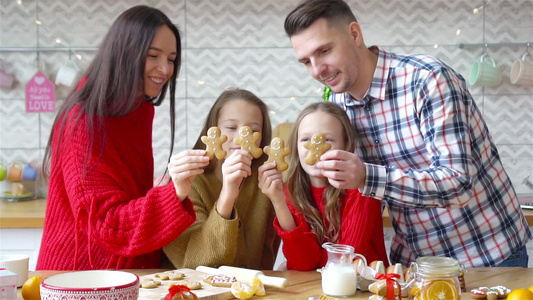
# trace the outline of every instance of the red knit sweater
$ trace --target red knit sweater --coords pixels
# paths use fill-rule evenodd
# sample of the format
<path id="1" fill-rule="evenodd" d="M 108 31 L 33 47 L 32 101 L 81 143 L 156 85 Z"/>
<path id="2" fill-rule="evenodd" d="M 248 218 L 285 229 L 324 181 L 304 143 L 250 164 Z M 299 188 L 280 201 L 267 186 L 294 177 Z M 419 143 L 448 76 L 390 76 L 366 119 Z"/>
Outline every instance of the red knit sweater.
<path id="1" fill-rule="evenodd" d="M 173 240 L 195 221 L 195 212 L 189 199 L 179 202 L 172 183 L 165 186 L 152 188 L 153 179 L 152 128 L 154 113 L 154 106 L 144 101 L 139 108 L 126 116 L 118 117 L 106 117 L 106 139 L 102 140 L 102 136 L 95 136 L 95 146 L 92 155 L 88 156 L 86 151 L 89 139 L 84 118 L 74 126 L 73 118 L 81 110 L 77 106 L 69 113 L 61 148 L 57 150 L 60 131 L 56 129 L 53 140 L 51 169 L 45 222 L 37 269 L 67 270 L 145 268 L 158 268 L 160 264 L 162 247 Z"/>
<path id="2" fill-rule="evenodd" d="M 355 247 L 355 252 L 365 256 L 368 262 L 379 260 L 384 261 L 385 267 L 389 265 L 385 248 L 381 208 L 380 201 L 362 196 L 358 189 L 347 190 L 347 196 L 343 200 L 341 208 L 342 220 L 340 237 L 336 243 L 349 245 Z M 290 200 L 286 201 L 298 227 L 291 231 L 285 231 L 280 227 L 277 217 L 274 221 L 275 227 L 283 242 L 283 252 L 287 261 L 287 269 L 292 270 L 306 271 L 324 267 L 327 261 L 327 251 L 322 248 L 303 215 L 295 209 Z M 323 218 L 324 216 L 324 204 L 322 197 L 325 188 L 312 187 L 312 191 L 316 205 Z"/>

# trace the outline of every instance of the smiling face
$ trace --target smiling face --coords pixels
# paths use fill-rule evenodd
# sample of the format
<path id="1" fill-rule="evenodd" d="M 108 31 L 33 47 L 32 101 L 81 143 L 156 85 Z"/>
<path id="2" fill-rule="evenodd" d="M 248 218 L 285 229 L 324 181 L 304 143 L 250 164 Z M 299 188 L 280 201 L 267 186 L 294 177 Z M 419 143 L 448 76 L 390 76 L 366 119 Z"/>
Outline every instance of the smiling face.
<path id="1" fill-rule="evenodd" d="M 307 70 L 312 77 L 325 85 L 329 86 L 333 91 L 339 93 L 349 91 L 355 87 L 359 74 L 359 69 L 360 61 L 357 47 L 363 40 L 357 38 L 360 32 L 352 32 L 358 27 L 353 25 L 345 28 L 337 28 L 332 26 L 328 26 L 328 22 L 324 19 L 320 17 L 307 28 L 296 34 L 291 37 L 291 42 L 300 63 L 305 65 Z"/>
<path id="2" fill-rule="evenodd" d="M 263 118 L 261 110 L 258 106 L 249 102 L 240 99 L 236 99 L 228 102 L 222 107 L 220 111 L 217 125 L 220 129 L 222 135 L 226 135 L 228 139 L 223 145 L 223 149 L 228 152 L 228 156 L 237 149 L 241 149 L 241 146 L 233 143 L 233 138 L 245 135 L 251 135 L 252 132 L 245 132 L 241 133 L 240 130 L 243 126 L 247 126 L 251 128 L 253 132 L 259 132 L 262 135 Z M 257 142 L 257 146 L 260 146 L 261 138 Z"/>
<path id="3" fill-rule="evenodd" d="M 310 141 L 313 143 L 324 142 L 331 144 L 331 150 L 336 149 L 345 149 L 345 145 L 343 127 L 339 119 L 328 113 L 317 110 L 305 116 L 301 121 L 298 128 L 298 155 L 300 164 L 304 170 L 309 176 L 311 184 L 316 187 L 322 187 L 326 185 L 326 178 L 321 174 L 321 170 L 309 165 L 304 162 L 308 154 L 309 150 L 304 147 L 305 142 Z M 319 132 L 324 134 L 325 137 L 325 141 L 312 140 L 313 136 Z"/>
<path id="4" fill-rule="evenodd" d="M 172 75 L 174 71 L 174 65 L 177 55 L 177 42 L 176 37 L 172 31 L 168 26 L 161 26 L 157 31 L 149 47 L 145 63 L 144 80 L 144 89 L 143 93 L 147 96 L 152 98 L 158 96 L 162 88 Z"/>

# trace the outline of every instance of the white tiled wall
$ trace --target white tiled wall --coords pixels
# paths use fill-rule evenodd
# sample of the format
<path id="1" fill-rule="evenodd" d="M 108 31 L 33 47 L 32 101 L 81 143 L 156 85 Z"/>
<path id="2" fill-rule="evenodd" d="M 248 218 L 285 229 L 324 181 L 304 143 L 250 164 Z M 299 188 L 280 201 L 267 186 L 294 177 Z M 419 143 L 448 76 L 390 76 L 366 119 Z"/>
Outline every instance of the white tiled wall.
<path id="1" fill-rule="evenodd" d="M 152 5 L 164 11 L 181 29 L 184 45 L 184 62 L 180 76 L 177 95 L 178 99 L 176 152 L 192 146 L 197 137 L 208 108 L 225 87 L 236 86 L 251 90 L 266 101 L 272 110 L 273 125 L 294 120 L 298 112 L 310 102 L 319 101 L 322 86 L 311 78 L 296 60 L 294 52 L 283 30 L 283 19 L 299 0 L 127 0 L 72 1 L 64 0 L 0 0 L 0 58 L 12 63 L 12 72 L 16 75 L 24 64 L 37 58 L 45 65 L 44 72 L 53 80 L 60 64 L 76 54 L 82 55 L 81 66 L 87 66 L 102 37 L 118 14 L 136 4 Z M 428 53 L 436 56 L 458 70 L 465 78 L 469 77 L 471 64 L 484 52 L 483 48 L 459 48 L 459 44 L 487 44 L 489 54 L 493 56 L 504 75 L 504 82 L 496 88 L 471 87 L 471 91 L 482 110 L 497 144 L 505 166 L 519 193 L 530 192 L 521 183 L 522 179 L 533 170 L 533 87 L 511 86 L 508 76 L 512 62 L 526 52 L 526 42 L 533 42 L 533 0 L 391 0 L 348 0 L 361 24 L 367 45 L 380 45 L 391 51 L 407 53 Z M 24 113 L 24 86 L 18 82 L 12 90 L 0 89 L 0 161 L 42 159 L 54 113 Z M 168 105 L 164 105 L 157 110 L 154 128 L 154 141 L 156 173 L 163 173 L 169 153 Z M 69 89 L 59 86 L 56 91 L 57 102 L 61 102 Z M 55 48 L 70 46 L 78 52 L 50 51 Z M 27 51 L 34 47 L 46 48 L 45 51 Z M 533 44 L 528 50 L 533 53 Z"/>
<path id="2" fill-rule="evenodd" d="M 263 99 L 271 108 L 273 125 L 294 120 L 299 111 L 309 103 L 320 100 L 322 86 L 309 76 L 302 65 L 298 64 L 293 50 L 283 30 L 283 19 L 299 0 L 80 0 L 0 0 L 0 58 L 12 64 L 12 74 L 18 75 L 24 64 L 37 58 L 44 64 L 44 72 L 53 80 L 60 64 L 76 54 L 81 55 L 80 66 L 86 66 L 93 56 L 100 41 L 112 22 L 122 11 L 136 4 L 152 5 L 164 11 L 181 29 L 184 44 L 183 61 L 178 87 L 176 152 L 193 146 L 210 105 L 225 87 L 234 86 L 249 89 Z M 507 171 L 519 193 L 531 193 L 521 182 L 528 173 L 533 172 L 533 86 L 525 87 L 511 85 L 508 77 L 512 62 L 528 50 L 533 56 L 533 44 L 526 49 L 527 42 L 533 42 L 533 0 L 348 0 L 361 24 L 367 46 L 377 44 L 391 51 L 402 53 L 426 53 L 434 55 L 453 67 L 468 79 L 471 66 L 485 50 L 493 57 L 504 74 L 504 80 L 500 86 L 492 88 L 471 87 L 471 91 L 483 114 L 497 145 Z M 13 89 L 0 89 L 0 161 L 42 159 L 54 113 L 24 113 L 24 86 L 17 82 Z M 168 104 L 156 109 L 153 140 L 156 175 L 163 173 L 169 153 Z M 57 102 L 61 103 L 69 89 L 59 86 L 56 90 Z M 459 48 L 459 44 L 476 44 L 489 46 Z M 75 52 L 56 50 L 70 46 Z M 42 51 L 32 51 L 33 47 L 46 48 Z"/>

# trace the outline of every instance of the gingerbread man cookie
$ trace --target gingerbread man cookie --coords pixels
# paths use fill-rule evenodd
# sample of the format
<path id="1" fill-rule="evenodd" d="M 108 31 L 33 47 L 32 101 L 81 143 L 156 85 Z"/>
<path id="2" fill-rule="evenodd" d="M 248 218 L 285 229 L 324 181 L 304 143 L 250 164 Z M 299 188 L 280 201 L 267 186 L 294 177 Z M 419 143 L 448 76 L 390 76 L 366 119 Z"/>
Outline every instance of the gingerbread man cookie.
<path id="1" fill-rule="evenodd" d="M 305 160 L 304 159 L 305 163 L 312 166 L 313 165 L 320 160 L 321 155 L 323 154 L 331 148 L 331 144 L 326 143 L 326 136 L 322 133 L 317 133 L 312 136 L 311 141 L 304 142 L 304 147 L 309 150 L 309 152 Z"/>
<path id="2" fill-rule="evenodd" d="M 497 286 L 493 287 L 480 287 L 476 289 L 472 289 L 471 292 L 471 298 L 474 299 L 486 299 L 491 300 L 502 299 L 506 299 L 511 290 L 507 288 L 504 286 Z"/>
<path id="3" fill-rule="evenodd" d="M 280 137 L 276 137 L 272 139 L 270 146 L 265 146 L 264 151 L 269 157 L 265 163 L 276 162 L 276 168 L 281 172 L 285 171 L 288 167 L 288 165 L 285 161 L 285 156 L 290 155 L 291 151 L 289 147 L 284 148 L 284 142 Z"/>
<path id="4" fill-rule="evenodd" d="M 220 160 L 226 157 L 227 152 L 223 150 L 222 144 L 227 141 L 227 136 L 221 135 L 221 131 L 218 127 L 214 126 L 214 127 L 209 128 L 207 132 L 207 136 L 201 136 L 201 140 L 206 146 L 206 155 L 209 156 L 210 160 L 214 158 L 215 156 Z"/>
<path id="5" fill-rule="evenodd" d="M 233 142 L 237 145 L 240 145 L 242 150 L 246 150 L 255 158 L 259 158 L 263 154 L 263 150 L 257 146 L 256 142 L 261 139 L 261 134 L 258 132 L 253 132 L 249 126 L 244 126 L 239 129 L 239 136 L 234 138 Z"/>
<path id="6" fill-rule="evenodd" d="M 161 283 L 162 282 L 151 279 L 140 280 L 140 287 L 143 288 L 151 289 L 152 288 L 157 288 Z"/>

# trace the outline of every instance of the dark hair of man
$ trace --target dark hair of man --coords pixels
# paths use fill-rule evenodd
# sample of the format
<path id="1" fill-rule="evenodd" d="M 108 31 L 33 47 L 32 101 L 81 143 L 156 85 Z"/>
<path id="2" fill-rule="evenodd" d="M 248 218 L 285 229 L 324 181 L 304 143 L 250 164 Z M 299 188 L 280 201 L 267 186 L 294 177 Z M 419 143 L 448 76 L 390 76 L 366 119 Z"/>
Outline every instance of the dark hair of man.
<path id="1" fill-rule="evenodd" d="M 62 130 L 60 136 L 64 137 L 63 133 L 68 114 L 76 104 L 82 109 L 76 119 L 76 125 L 85 113 L 86 117 L 87 130 L 90 135 L 87 149 L 88 153 L 92 150 L 95 134 L 102 136 L 105 144 L 105 129 L 104 118 L 124 116 L 132 112 L 139 107 L 143 100 L 159 106 L 165 98 L 167 87 L 170 91 L 170 116 L 171 134 L 170 155 L 172 154 L 174 143 L 175 119 L 175 95 L 176 81 L 181 65 L 181 40 L 179 30 L 164 13 L 157 9 L 143 5 L 139 5 L 126 10 L 114 21 L 102 42 L 97 53 L 83 75 L 85 81 L 81 87 L 72 90 L 58 111 L 47 145 L 43 162 L 43 173 L 47 176 L 47 168 L 50 164 L 52 141 L 55 130 Z M 146 96 L 138 97 L 138 93 L 144 89 L 144 76 L 146 59 L 150 44 L 161 26 L 167 26 L 175 34 L 177 54 L 174 63 L 174 72 L 157 97 L 150 98 Z M 58 150 L 63 142 L 60 137 Z M 61 126 L 54 126 L 61 122 Z"/>
<path id="2" fill-rule="evenodd" d="M 284 25 L 285 31 L 289 38 L 308 28 L 312 23 L 321 18 L 327 19 L 329 25 L 344 25 L 353 22 L 358 22 L 347 3 L 341 0 L 303 0 L 298 4 L 296 8 L 291 11 L 286 18 Z"/>

